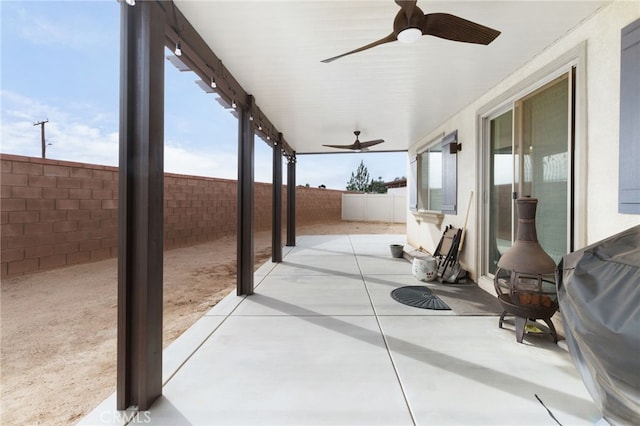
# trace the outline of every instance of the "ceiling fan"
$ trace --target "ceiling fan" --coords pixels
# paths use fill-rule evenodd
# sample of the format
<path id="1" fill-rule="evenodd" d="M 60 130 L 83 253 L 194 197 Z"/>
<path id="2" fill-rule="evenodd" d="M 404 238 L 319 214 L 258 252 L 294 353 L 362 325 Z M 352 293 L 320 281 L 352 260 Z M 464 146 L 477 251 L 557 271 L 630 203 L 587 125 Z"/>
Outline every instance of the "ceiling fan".
<path id="1" fill-rule="evenodd" d="M 496 30 L 447 13 L 439 13 L 423 14 L 422 10 L 416 6 L 417 0 L 394 0 L 402 8 L 397 14 L 393 23 L 393 32 L 384 38 L 359 48 L 337 56 L 320 61 L 328 63 L 345 56 L 372 48 L 376 46 L 398 40 L 407 43 L 415 42 L 423 35 L 430 35 L 453 41 L 489 45 L 501 32 Z"/>
<path id="2" fill-rule="evenodd" d="M 350 145 L 324 145 L 322 146 L 341 149 L 348 149 L 360 152 L 364 152 L 368 151 L 369 146 L 370 147 L 384 142 L 383 138 L 369 141 L 362 141 L 364 142 L 359 141 L 359 136 L 361 132 L 357 130 L 358 131 L 354 131 L 356 138 L 354 143 Z"/>

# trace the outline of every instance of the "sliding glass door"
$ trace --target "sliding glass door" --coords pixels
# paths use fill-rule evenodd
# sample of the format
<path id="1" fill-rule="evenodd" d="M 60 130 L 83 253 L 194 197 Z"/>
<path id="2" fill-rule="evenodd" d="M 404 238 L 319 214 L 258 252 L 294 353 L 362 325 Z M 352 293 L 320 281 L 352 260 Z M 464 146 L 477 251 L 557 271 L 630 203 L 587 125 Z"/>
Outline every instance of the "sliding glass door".
<path id="1" fill-rule="evenodd" d="M 571 139 L 571 75 L 567 73 L 533 92 L 516 100 L 507 111 L 488 120 L 487 179 L 488 204 L 485 213 L 488 217 L 485 235 L 486 258 L 485 273 L 494 274 L 499 257 L 511 246 L 515 237 L 517 222 L 514 199 L 529 196 L 539 199 L 536 218 L 538 239 L 545 250 L 556 262 L 569 251 L 570 221 Z"/>

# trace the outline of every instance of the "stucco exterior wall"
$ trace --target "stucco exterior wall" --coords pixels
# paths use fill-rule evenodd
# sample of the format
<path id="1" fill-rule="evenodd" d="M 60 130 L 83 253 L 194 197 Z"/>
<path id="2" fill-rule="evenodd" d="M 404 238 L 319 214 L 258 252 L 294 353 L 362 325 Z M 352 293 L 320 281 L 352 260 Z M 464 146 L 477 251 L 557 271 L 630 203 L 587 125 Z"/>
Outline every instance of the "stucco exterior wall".
<path id="1" fill-rule="evenodd" d="M 616 1 L 604 7 L 467 107 L 436 128 L 410 148 L 409 157 L 413 155 L 437 135 L 457 130 L 463 149 L 458 155 L 458 215 L 445 215 L 443 225 L 463 226 L 467 201 L 471 190 L 475 195 L 467 229 L 467 233 L 461 261 L 477 281 L 480 270 L 480 214 L 484 206 L 480 176 L 481 138 L 481 116 L 501 101 L 533 87 L 564 62 L 577 62 L 577 85 L 576 178 L 577 237 L 574 242 L 577 249 L 640 223 L 640 215 L 618 214 L 618 168 L 620 77 L 620 30 L 640 17 L 640 7 L 637 1 Z M 408 241 L 413 245 L 433 252 L 443 231 L 432 224 L 417 221 L 413 214 L 408 213 L 407 225 Z"/>

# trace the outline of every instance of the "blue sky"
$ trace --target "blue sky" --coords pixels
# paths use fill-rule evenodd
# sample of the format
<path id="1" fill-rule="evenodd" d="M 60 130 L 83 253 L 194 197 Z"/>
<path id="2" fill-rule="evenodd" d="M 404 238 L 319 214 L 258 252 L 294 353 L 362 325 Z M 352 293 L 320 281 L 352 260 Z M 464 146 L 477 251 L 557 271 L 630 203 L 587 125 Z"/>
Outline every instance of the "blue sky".
<path id="1" fill-rule="evenodd" d="M 119 5 L 116 0 L 92 1 L 8 1 L 0 0 L 0 39 L 1 47 L 0 86 L 1 153 L 41 157 L 40 128 L 33 123 L 48 119 L 46 126 L 47 158 L 116 166 L 118 161 L 119 47 Z M 167 61 L 165 68 L 165 171 L 177 173 L 233 179 L 237 178 L 237 120 L 215 101 L 215 95 L 206 95 L 194 82 L 197 76 L 190 72 L 180 72 Z M 361 161 L 367 166 L 371 177 L 387 181 L 406 175 L 406 153 L 298 155 L 297 184 L 343 189 Z M 262 182 L 271 182 L 271 149 L 260 139 L 256 137 L 255 180 Z"/>

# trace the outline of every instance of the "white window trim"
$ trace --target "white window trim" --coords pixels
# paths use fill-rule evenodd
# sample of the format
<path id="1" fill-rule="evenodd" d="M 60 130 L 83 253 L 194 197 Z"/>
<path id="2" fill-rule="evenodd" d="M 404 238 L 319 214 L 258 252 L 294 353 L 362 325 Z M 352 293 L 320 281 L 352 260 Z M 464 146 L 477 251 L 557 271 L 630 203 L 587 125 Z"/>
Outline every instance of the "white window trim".
<path id="1" fill-rule="evenodd" d="M 446 214 L 457 214 L 457 169 L 455 175 L 455 185 L 456 199 L 450 209 L 445 209 L 446 205 L 444 204 L 446 191 L 451 188 L 446 185 L 445 172 L 445 155 L 450 155 L 447 150 L 449 143 L 458 142 L 458 129 L 447 134 L 443 132 L 439 135 L 434 137 L 427 143 L 417 149 L 415 158 L 416 164 L 416 174 L 415 178 L 416 190 L 416 209 L 409 209 L 418 222 L 426 222 L 435 224 L 439 229 Z M 419 195 L 422 187 L 422 155 L 435 147 L 439 147 L 442 154 L 442 198 L 443 203 L 440 210 L 431 210 L 425 209 L 420 206 L 422 199 Z M 428 203 L 431 199 L 430 194 L 426 196 Z"/>
<path id="2" fill-rule="evenodd" d="M 445 216 L 443 213 L 437 211 L 420 210 L 416 211 L 411 212 L 414 216 L 418 222 L 426 222 L 434 224 L 439 228 L 440 228 Z"/>
<path id="3" fill-rule="evenodd" d="M 443 131 L 442 133 L 436 136 L 424 145 L 420 146 L 416 151 L 417 170 L 415 186 L 416 184 L 416 201 L 417 209 L 410 211 L 418 223 L 426 222 L 428 223 L 435 224 L 439 230 L 444 219 L 444 214 L 440 211 L 427 210 L 419 208 L 419 200 L 418 193 L 420 189 L 419 184 L 419 176 L 421 164 L 420 156 L 426 151 L 440 143 L 445 134 Z"/>

